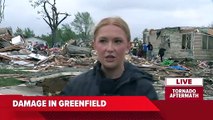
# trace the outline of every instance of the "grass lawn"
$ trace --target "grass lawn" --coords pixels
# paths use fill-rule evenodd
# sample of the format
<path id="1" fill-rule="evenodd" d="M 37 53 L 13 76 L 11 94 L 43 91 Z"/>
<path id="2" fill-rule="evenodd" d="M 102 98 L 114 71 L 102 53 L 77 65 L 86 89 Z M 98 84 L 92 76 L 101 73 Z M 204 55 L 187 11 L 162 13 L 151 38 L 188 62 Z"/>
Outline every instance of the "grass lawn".
<path id="1" fill-rule="evenodd" d="M 19 85 L 20 84 L 24 83 L 26 82 L 18 80 L 15 78 L 0 78 L 0 87 L 7 86 Z"/>
<path id="2" fill-rule="evenodd" d="M 8 86 L 18 85 L 26 82 L 22 81 L 21 81 L 15 78 L 14 79 L 12 75 L 11 77 L 6 77 L 8 78 L 2 77 L 0 77 L 0 87 L 7 86 Z M 0 74 L 26 74 L 29 72 L 25 72 L 18 70 L 14 70 L 10 69 L 0 68 Z"/>
<path id="3" fill-rule="evenodd" d="M 27 74 L 29 72 L 17 70 L 10 69 L 0 68 L 0 74 Z"/>

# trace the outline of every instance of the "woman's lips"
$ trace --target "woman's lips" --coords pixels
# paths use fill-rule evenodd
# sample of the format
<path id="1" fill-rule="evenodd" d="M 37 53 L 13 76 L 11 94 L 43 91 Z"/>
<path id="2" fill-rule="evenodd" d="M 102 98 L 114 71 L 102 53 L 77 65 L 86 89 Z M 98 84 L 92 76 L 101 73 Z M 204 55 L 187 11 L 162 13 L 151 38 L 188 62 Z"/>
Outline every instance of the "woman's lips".
<path id="1" fill-rule="evenodd" d="M 116 57 L 112 55 L 107 55 L 105 58 L 107 62 L 113 62 L 114 61 Z"/>

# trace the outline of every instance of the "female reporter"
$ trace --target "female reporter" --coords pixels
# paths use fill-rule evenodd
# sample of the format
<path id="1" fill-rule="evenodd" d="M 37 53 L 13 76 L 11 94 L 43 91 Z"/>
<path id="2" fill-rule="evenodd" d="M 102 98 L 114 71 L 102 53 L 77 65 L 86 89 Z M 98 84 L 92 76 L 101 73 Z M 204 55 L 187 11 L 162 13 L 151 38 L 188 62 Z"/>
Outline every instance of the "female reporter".
<path id="1" fill-rule="evenodd" d="M 94 31 L 94 35 L 93 46 L 97 53 L 98 57 L 98 61 L 94 67 L 94 68 L 85 73 L 82 74 L 69 81 L 65 87 L 59 95 L 78 96 L 95 96 L 106 95 L 115 96 L 113 95 L 122 96 L 146 96 L 150 99 L 154 100 L 158 99 L 156 92 L 152 84 L 153 80 L 152 76 L 145 72 L 140 70 L 129 62 L 125 61 L 125 54 L 129 52 L 131 46 L 130 37 L 130 31 L 128 26 L 126 22 L 122 18 L 118 17 L 109 17 L 101 20 L 97 25 Z"/>

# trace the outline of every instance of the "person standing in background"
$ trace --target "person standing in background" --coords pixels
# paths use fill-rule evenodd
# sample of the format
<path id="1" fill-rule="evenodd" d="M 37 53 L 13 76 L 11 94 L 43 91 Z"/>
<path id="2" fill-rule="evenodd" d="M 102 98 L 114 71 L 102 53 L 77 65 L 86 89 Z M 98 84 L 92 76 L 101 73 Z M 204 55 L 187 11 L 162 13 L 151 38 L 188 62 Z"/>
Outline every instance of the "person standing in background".
<path id="1" fill-rule="evenodd" d="M 161 47 L 159 50 L 158 54 L 160 57 L 162 63 L 163 61 L 164 52 L 167 50 L 165 48 Z"/>
<path id="2" fill-rule="evenodd" d="M 152 54 L 153 46 L 149 41 L 147 47 L 148 48 L 147 55 L 147 57 L 149 61 L 152 60 Z"/>
<path id="3" fill-rule="evenodd" d="M 142 45 L 142 54 L 144 59 L 148 58 L 147 57 L 147 50 L 148 52 L 147 44 L 144 42 Z"/>

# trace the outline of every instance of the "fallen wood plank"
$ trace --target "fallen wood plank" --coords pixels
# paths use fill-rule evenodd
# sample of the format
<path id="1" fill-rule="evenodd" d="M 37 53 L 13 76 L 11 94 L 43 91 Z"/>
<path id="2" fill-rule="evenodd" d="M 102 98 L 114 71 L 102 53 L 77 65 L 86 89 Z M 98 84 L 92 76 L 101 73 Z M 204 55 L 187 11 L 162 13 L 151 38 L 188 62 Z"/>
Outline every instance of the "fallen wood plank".
<path id="1" fill-rule="evenodd" d="M 16 50 L 20 50 L 22 48 L 18 45 L 11 45 L 0 49 L 0 52 L 11 51 Z"/>
<path id="2" fill-rule="evenodd" d="M 41 70 L 18 70 L 20 71 L 31 72 L 36 73 L 34 72 L 39 72 Z M 17 71 L 16 69 L 15 71 Z"/>
<path id="3" fill-rule="evenodd" d="M 6 60 L 16 60 L 19 61 L 23 59 L 17 57 L 17 58 L 14 58 L 15 57 L 9 56 L 9 55 L 3 55 L 3 54 L 0 54 L 0 58 L 6 59 Z M 23 61 L 29 62 L 28 60 L 23 60 Z M 31 61 L 30 62 L 31 62 Z"/>
<path id="4" fill-rule="evenodd" d="M 41 81 L 46 79 L 55 78 L 63 76 L 76 76 L 81 74 L 83 72 L 60 72 L 62 73 L 58 73 L 45 76 L 33 78 L 30 78 L 30 82 L 32 82 Z"/>
<path id="5" fill-rule="evenodd" d="M 56 56 L 54 55 L 52 55 L 42 60 L 38 61 L 36 65 L 43 64 L 51 60 Z"/>
<path id="6" fill-rule="evenodd" d="M 4 55 L 1 55 L 0 53 L 0 58 L 2 58 L 8 60 L 12 60 L 12 58 L 8 56 Z"/>
<path id="7" fill-rule="evenodd" d="M 50 67 L 55 65 L 55 62 L 53 62 L 47 65 L 43 68 L 43 67 L 39 69 L 39 71 L 46 70 Z"/>

